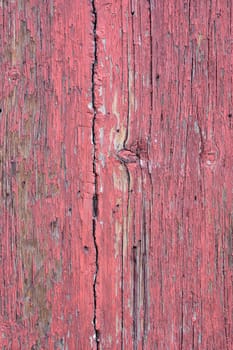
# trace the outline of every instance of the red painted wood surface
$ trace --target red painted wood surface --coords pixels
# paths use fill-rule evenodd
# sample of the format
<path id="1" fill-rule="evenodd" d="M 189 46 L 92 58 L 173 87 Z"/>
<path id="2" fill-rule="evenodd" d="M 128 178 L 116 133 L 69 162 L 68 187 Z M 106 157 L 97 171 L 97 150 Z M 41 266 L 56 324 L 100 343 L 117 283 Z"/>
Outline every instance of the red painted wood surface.
<path id="1" fill-rule="evenodd" d="M 158 1 L 136 0 L 125 1 L 37 0 L 1 0 L 0 4 L 1 72 L 0 158 L 1 168 L 0 195 L 0 349 L 58 349 L 73 350 L 80 349 L 231 350 L 233 346 L 233 296 L 232 292 L 233 232 L 232 132 L 233 128 L 232 85 L 233 50 L 232 23 L 232 2 L 225 0 Z"/>

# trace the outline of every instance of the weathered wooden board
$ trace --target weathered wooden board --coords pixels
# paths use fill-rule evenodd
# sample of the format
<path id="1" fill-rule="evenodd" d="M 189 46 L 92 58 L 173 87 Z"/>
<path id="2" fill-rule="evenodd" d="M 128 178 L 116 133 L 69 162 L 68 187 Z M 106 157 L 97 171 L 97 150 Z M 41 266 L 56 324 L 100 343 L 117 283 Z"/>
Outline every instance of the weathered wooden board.
<path id="1" fill-rule="evenodd" d="M 85 349 L 231 350 L 233 346 L 233 296 L 232 292 L 233 262 L 233 176 L 232 139 L 233 126 L 232 85 L 233 52 L 232 3 L 226 0 L 168 0 L 92 1 L 70 0 L 0 0 L 1 71 L 0 128 L 0 264 L 0 348 L 13 350 L 60 349 L 70 350 Z"/>

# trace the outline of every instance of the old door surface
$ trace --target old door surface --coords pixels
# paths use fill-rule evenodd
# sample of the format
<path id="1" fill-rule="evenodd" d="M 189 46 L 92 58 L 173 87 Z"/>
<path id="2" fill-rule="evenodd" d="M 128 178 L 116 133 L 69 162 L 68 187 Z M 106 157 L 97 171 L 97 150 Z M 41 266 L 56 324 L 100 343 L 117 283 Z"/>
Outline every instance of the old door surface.
<path id="1" fill-rule="evenodd" d="M 233 346 L 233 296 L 232 292 L 233 244 L 233 217 L 232 144 L 233 122 L 232 90 L 233 48 L 232 2 L 225 0 L 118 0 L 114 1 L 92 0 L 0 0 L 0 62 L 1 72 L 0 141 L 0 350 L 74 349 L 231 350 Z"/>

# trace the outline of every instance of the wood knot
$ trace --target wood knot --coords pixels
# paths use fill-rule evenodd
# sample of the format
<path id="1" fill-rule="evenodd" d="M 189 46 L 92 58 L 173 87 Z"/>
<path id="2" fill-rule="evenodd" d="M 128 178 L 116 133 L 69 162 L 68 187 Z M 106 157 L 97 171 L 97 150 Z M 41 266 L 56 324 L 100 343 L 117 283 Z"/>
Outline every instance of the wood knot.
<path id="1" fill-rule="evenodd" d="M 20 77 L 20 72 L 18 68 L 16 67 L 12 67 L 12 68 L 8 70 L 7 74 L 8 78 L 9 81 L 13 82 L 17 81 Z"/>
<path id="2" fill-rule="evenodd" d="M 126 149 L 124 149 L 120 150 L 117 154 L 118 159 L 124 163 L 136 163 L 138 161 L 138 157 L 137 154 L 131 151 Z"/>
<path id="3" fill-rule="evenodd" d="M 216 145 L 213 141 L 207 141 L 204 145 L 203 149 L 201 153 L 201 157 L 203 164 L 207 166 L 207 167 L 211 167 L 215 165 L 219 157 L 219 153 L 218 149 Z"/>

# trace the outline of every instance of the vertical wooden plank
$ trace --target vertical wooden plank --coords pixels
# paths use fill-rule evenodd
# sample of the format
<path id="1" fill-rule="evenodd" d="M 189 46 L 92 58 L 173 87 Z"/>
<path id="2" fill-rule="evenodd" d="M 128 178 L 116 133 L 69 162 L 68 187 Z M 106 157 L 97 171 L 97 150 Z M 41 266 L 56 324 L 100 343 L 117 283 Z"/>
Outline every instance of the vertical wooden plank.
<path id="1" fill-rule="evenodd" d="M 92 67 L 94 59 L 93 36 L 93 18 L 91 2 L 53 0 L 49 1 L 19 1 L 1 1 L 0 6 L 1 34 L 1 107 L 0 135 L 1 185 L 0 223 L 1 227 L 1 275 L 0 290 L 1 330 L 0 341 L 1 349 L 60 349 L 95 348 L 94 328 L 93 324 L 94 312 L 93 280 L 96 268 L 95 260 L 96 256 L 92 232 L 92 202 L 94 190 L 92 130 Z"/>
<path id="2" fill-rule="evenodd" d="M 232 61 L 231 24 L 232 8 L 230 3 L 191 1 L 187 2 L 127 1 L 105 4 L 96 0 L 97 26 L 97 65 L 96 84 L 97 106 L 97 166 L 99 193 L 99 212 L 96 236 L 99 248 L 99 270 L 97 280 L 97 322 L 100 333 L 100 348 L 169 349 L 230 349 L 232 345 L 232 263 L 232 195 L 231 118 Z"/>

